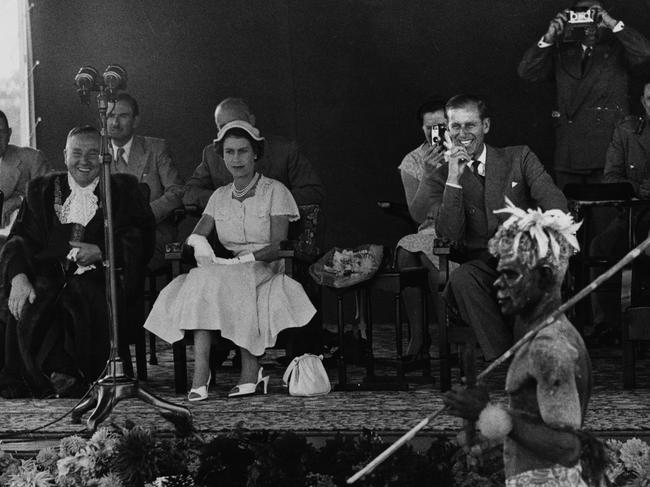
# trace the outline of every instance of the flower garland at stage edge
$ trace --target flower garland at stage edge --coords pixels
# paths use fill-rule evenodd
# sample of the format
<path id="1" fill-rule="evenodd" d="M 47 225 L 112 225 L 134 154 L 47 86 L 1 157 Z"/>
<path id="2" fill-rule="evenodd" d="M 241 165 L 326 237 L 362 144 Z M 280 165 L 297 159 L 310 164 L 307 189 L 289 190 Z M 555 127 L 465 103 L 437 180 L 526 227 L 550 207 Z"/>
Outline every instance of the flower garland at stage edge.
<path id="1" fill-rule="evenodd" d="M 266 433 L 245 434 L 242 430 L 205 440 L 196 435 L 183 438 L 165 438 L 141 427 L 129 424 L 125 427 L 100 428 L 89 440 L 75 435 L 62 439 L 56 448 L 44 448 L 34 458 L 20 460 L 5 452 L 0 452 L 0 486 L 23 487 L 69 487 L 86 486 L 109 487 L 135 486 L 154 487 L 184 487 L 212 485 L 263 487 L 270 486 L 332 487 L 345 484 L 345 479 L 387 445 L 377 434 L 367 431 L 357 437 L 337 436 L 316 449 L 303 437 L 290 433 Z M 499 453 L 478 468 L 468 468 L 466 455 L 443 436 L 434 438 L 427 452 L 419 453 L 409 447 L 401 450 L 388 465 L 364 479 L 363 485 L 374 486 L 445 485 L 493 487 L 503 484 L 503 466 Z M 634 437 L 624 442 L 612 439 L 606 442 L 611 462 L 606 474 L 614 486 L 641 486 L 650 481 L 650 445 Z"/>

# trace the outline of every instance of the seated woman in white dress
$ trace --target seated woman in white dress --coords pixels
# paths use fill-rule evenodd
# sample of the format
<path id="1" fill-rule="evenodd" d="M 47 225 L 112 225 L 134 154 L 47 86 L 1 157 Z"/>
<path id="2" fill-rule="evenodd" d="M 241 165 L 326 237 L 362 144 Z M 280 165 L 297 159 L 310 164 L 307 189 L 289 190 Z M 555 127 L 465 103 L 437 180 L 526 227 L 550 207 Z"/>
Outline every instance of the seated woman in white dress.
<path id="1" fill-rule="evenodd" d="M 437 126 L 442 125 L 446 126 L 445 103 L 442 99 L 433 98 L 424 102 L 418 109 L 418 117 L 426 140 L 418 147 L 405 156 L 399 168 L 410 216 L 419 226 L 417 233 L 405 236 L 397 243 L 397 267 L 401 269 L 409 267 L 424 266 L 429 270 L 429 286 L 435 298 L 437 298 L 438 274 L 438 258 L 432 254 L 435 236 L 434 222 L 426 218 L 431 204 L 430 199 L 431 191 L 430 186 L 431 176 L 444 160 L 442 145 L 432 140 Z M 407 362 L 428 355 L 429 336 L 423 336 L 422 315 L 417 288 L 406 288 L 402 294 L 409 321 L 411 338 L 404 357 Z M 439 312 L 442 306 L 436 302 L 434 311 Z"/>
<path id="2" fill-rule="evenodd" d="M 286 328 L 303 326 L 308 323 L 316 311 L 300 284 L 284 274 L 278 257 L 279 243 L 287 238 L 289 222 L 299 219 L 298 208 L 289 190 L 280 182 L 260 175 L 255 169 L 255 162 L 262 154 L 264 140 L 255 127 L 244 121 L 231 121 L 221 128 L 215 142 L 224 159 L 226 167 L 233 177 L 233 183 L 218 188 L 212 195 L 187 244 L 193 247 L 198 266 L 173 280 L 160 294 L 144 326 L 170 344 L 183 338 L 185 330 L 193 330 L 195 362 L 192 386 L 187 399 L 193 401 L 207 399 L 210 379 L 209 356 L 211 342 L 214 332 L 219 330 L 222 336 L 234 342 L 241 349 L 242 367 L 239 381 L 227 397 L 244 396 L 267 391 L 268 376 L 264 377 L 258 360 L 266 348 L 274 345 L 279 332 Z M 206 238 L 214 229 L 222 246 L 234 253 L 235 258 L 225 259 L 216 257 Z"/>

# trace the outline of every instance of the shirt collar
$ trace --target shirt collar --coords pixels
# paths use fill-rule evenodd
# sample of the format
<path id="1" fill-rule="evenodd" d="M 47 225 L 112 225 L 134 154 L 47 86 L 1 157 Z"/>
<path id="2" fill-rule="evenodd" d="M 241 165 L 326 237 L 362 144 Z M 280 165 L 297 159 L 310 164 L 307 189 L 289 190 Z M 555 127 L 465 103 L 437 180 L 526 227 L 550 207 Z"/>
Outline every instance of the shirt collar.
<path id="1" fill-rule="evenodd" d="M 80 186 L 74 179 L 70 173 L 68 173 L 67 176 L 68 183 L 70 187 L 72 193 L 82 192 L 83 193 L 94 193 L 94 191 L 97 186 L 99 181 L 99 177 L 95 178 L 93 182 L 85 187 Z"/>
<path id="2" fill-rule="evenodd" d="M 124 160 L 128 165 L 129 160 L 130 152 L 134 138 L 132 136 L 127 143 L 122 146 L 124 150 L 124 154 L 123 155 Z M 119 148 L 111 139 L 112 150 L 113 148 L 113 154 L 114 158 L 117 158 L 117 155 Z"/>
<path id="3" fill-rule="evenodd" d="M 485 176 L 485 172 L 486 156 L 487 151 L 485 143 L 483 145 L 483 149 L 480 155 L 477 158 L 473 159 L 478 162 L 478 164 L 477 171 L 479 175 L 484 176 Z"/>
<path id="4" fill-rule="evenodd" d="M 476 160 L 481 164 L 485 164 L 486 160 L 486 146 L 484 142 L 483 144 L 483 149 L 481 153 L 475 160 Z"/>

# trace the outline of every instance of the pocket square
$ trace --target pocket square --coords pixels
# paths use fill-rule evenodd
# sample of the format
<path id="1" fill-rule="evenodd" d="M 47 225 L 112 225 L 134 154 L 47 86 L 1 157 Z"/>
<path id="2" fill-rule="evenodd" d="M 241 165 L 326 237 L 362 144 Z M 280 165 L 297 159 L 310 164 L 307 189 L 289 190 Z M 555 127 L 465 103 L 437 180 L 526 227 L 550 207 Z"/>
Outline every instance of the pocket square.
<path id="1" fill-rule="evenodd" d="M 518 185 L 518 182 L 514 182 L 514 180 L 511 184 L 511 187 L 514 188 Z"/>

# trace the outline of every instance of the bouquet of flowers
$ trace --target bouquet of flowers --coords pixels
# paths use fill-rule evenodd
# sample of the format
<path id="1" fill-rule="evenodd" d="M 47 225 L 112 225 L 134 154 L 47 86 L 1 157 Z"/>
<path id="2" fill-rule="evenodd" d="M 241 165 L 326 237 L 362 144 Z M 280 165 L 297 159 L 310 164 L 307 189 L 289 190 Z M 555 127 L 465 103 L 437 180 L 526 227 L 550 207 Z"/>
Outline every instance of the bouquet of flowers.
<path id="1" fill-rule="evenodd" d="M 366 244 L 353 249 L 341 249 L 336 247 L 327 252 L 322 258 L 310 266 L 310 275 L 319 284 L 337 288 L 348 287 L 369 279 L 374 275 L 382 262 L 383 252 L 383 246 L 372 244 Z"/>
<path id="2" fill-rule="evenodd" d="M 650 486 L 650 445 L 642 440 L 635 437 L 624 442 L 613 439 L 606 440 L 606 444 L 610 459 L 606 474 L 612 484 L 616 486 L 628 486 L 641 487 Z"/>

